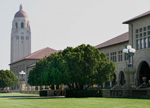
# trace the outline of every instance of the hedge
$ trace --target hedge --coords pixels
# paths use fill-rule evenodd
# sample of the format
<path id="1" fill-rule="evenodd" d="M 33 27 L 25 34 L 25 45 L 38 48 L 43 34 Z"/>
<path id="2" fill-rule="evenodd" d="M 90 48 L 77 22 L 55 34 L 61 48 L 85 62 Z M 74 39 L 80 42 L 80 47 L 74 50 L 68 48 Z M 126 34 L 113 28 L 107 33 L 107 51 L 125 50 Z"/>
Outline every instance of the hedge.
<path id="1" fill-rule="evenodd" d="M 100 90 L 66 90 L 66 97 L 102 97 L 102 91 Z"/>

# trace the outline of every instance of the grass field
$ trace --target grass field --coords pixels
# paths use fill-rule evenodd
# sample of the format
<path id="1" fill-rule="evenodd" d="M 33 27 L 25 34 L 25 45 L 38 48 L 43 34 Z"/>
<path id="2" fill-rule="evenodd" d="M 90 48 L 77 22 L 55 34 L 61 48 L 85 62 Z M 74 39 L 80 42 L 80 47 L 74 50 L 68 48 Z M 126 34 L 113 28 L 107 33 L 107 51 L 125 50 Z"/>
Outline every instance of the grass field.
<path id="1" fill-rule="evenodd" d="M 150 100 L 148 99 L 135 99 L 117 98 L 39 98 L 39 96 L 38 95 L 34 95 L 14 93 L 0 93 L 0 108 L 150 108 Z"/>

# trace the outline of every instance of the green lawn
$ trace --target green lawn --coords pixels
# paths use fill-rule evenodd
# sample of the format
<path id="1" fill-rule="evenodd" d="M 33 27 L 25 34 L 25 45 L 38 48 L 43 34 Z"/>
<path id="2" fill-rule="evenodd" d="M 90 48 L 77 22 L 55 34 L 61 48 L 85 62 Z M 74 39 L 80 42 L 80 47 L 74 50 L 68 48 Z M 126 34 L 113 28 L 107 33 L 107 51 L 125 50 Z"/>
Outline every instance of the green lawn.
<path id="1" fill-rule="evenodd" d="M 135 99 L 117 98 L 35 98 L 39 96 L 37 95 L 31 95 L 15 93 L 0 93 L 0 108 L 150 108 L 150 100 L 148 99 Z M 33 96 L 33 98 L 30 97 Z M 16 99 L 13 98 L 16 97 Z"/>

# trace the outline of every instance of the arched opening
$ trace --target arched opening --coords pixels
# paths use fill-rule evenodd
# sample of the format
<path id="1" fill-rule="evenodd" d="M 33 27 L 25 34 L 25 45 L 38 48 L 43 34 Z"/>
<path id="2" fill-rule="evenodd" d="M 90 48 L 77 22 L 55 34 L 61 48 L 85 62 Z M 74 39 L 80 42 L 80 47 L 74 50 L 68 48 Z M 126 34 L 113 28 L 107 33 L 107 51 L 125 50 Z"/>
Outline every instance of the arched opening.
<path id="1" fill-rule="evenodd" d="M 146 77 L 146 84 L 148 84 L 148 80 L 150 80 L 150 69 L 148 63 L 145 61 L 144 61 L 140 63 L 139 68 L 139 75 L 138 82 L 139 80 L 138 84 L 140 85 L 144 83 L 144 80 L 143 82 L 142 77 Z"/>
<path id="2" fill-rule="evenodd" d="M 125 83 L 125 77 L 123 72 L 121 71 L 119 75 L 119 85 L 122 85 L 122 87 Z"/>
<path id="3" fill-rule="evenodd" d="M 24 23 L 22 22 L 21 24 L 21 28 L 24 28 Z"/>

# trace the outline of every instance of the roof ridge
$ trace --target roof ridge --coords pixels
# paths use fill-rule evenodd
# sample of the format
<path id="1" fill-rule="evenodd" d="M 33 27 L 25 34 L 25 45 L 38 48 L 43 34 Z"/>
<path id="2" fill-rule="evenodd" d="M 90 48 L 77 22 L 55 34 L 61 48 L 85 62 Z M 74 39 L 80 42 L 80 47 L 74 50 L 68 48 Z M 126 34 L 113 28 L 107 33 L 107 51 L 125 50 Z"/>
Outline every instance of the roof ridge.
<path id="1" fill-rule="evenodd" d="M 129 32 L 124 32 L 126 33 L 123 33 L 120 35 L 106 41 L 102 43 L 95 46 L 95 48 L 100 48 L 105 47 L 116 44 L 121 42 L 125 42 L 126 41 L 130 39 L 125 39 L 121 38 L 123 39 L 119 39 L 125 35 L 125 37 L 128 33 L 129 35 Z M 118 37 L 118 41 L 117 39 Z M 114 42 L 114 40 L 115 40 L 115 41 Z"/>
<path id="2" fill-rule="evenodd" d="M 122 23 L 124 24 L 128 24 L 130 22 L 140 18 L 145 16 L 150 15 L 150 10 L 148 11 L 147 11 L 143 13 L 132 18 Z"/>

